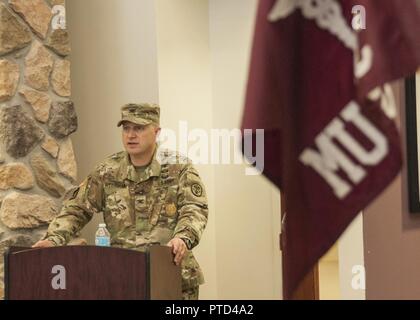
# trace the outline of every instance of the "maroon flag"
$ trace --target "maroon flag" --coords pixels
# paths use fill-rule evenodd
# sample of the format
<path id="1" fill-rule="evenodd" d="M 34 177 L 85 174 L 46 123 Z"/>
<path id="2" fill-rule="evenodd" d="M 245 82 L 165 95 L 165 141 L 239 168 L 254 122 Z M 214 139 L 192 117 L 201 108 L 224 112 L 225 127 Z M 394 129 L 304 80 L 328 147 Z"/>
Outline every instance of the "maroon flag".
<path id="1" fill-rule="evenodd" d="M 415 1 L 377 0 L 260 0 L 255 32 L 252 57 L 242 129 L 265 129 L 264 141 L 265 155 L 263 173 L 286 194 L 286 215 L 283 226 L 283 249 L 286 259 L 283 263 L 283 275 L 284 297 L 289 299 L 304 276 L 316 262 L 334 243 L 356 215 L 372 201 L 394 178 L 401 168 L 400 141 L 394 119 L 396 112 L 388 82 L 415 72 L 420 63 L 420 17 Z M 245 156 L 252 158 L 252 154 L 245 150 Z"/>

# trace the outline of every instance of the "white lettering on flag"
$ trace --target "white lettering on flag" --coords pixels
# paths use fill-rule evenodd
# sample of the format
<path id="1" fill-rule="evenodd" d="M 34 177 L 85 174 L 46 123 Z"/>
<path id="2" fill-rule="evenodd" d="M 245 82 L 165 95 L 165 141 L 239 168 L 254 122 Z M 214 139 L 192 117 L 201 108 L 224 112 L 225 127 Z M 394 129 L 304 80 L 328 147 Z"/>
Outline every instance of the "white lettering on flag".
<path id="1" fill-rule="evenodd" d="M 302 163 L 307 166 L 311 166 L 332 188 L 334 193 L 339 199 L 343 199 L 351 192 L 353 188 L 351 184 L 340 177 L 336 172 L 341 168 L 346 174 L 349 180 L 355 185 L 359 184 L 366 175 L 366 170 L 362 167 L 374 166 L 380 163 L 388 153 L 389 150 L 386 138 L 369 120 L 360 113 L 360 108 L 356 102 L 351 101 L 344 109 L 341 113 L 341 117 L 347 122 L 353 124 L 371 141 L 374 146 L 370 151 L 366 150 L 349 132 L 345 130 L 345 123 L 338 117 L 334 118 L 326 127 L 315 139 L 315 144 L 319 151 L 307 148 L 302 152 L 299 158 Z M 355 163 L 342 151 L 338 145 L 333 142 L 334 138 L 360 163 Z"/>
<path id="2" fill-rule="evenodd" d="M 373 50 L 369 45 L 365 45 L 360 51 L 356 33 L 347 22 L 342 13 L 341 4 L 335 0 L 277 0 L 273 6 L 268 16 L 269 22 L 276 22 L 277 20 L 286 18 L 294 12 L 299 7 L 304 17 L 308 19 L 313 19 L 319 28 L 326 30 L 336 37 L 349 49 L 353 51 L 354 61 L 354 74 L 356 79 L 362 79 L 370 70 L 373 63 Z"/>

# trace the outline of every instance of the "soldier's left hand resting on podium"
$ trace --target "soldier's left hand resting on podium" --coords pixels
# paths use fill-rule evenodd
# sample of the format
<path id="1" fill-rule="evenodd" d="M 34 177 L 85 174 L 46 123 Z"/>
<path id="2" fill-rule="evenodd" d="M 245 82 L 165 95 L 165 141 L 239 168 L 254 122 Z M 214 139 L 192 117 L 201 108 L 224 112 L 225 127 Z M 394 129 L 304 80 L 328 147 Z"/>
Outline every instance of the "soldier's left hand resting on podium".
<path id="1" fill-rule="evenodd" d="M 52 247 L 56 245 L 51 241 L 46 239 L 47 240 L 41 240 L 36 243 L 31 247 L 33 248 L 43 248 Z"/>
<path id="2" fill-rule="evenodd" d="M 172 247 L 172 251 L 175 256 L 174 259 L 175 264 L 178 265 L 181 263 L 187 251 L 187 247 L 185 243 L 182 239 L 174 237 L 171 241 L 169 241 L 167 245 L 171 247 Z"/>

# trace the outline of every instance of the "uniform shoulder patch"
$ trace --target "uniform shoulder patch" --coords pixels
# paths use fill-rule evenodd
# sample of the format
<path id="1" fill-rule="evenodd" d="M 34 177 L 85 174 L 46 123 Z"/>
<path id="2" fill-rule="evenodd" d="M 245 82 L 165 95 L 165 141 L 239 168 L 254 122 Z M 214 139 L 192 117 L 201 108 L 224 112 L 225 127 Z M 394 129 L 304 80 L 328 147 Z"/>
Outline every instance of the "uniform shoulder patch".
<path id="1" fill-rule="evenodd" d="M 196 183 L 193 183 L 191 186 L 191 190 L 192 194 L 196 196 L 197 197 L 201 197 L 203 193 L 203 190 L 200 184 Z"/>

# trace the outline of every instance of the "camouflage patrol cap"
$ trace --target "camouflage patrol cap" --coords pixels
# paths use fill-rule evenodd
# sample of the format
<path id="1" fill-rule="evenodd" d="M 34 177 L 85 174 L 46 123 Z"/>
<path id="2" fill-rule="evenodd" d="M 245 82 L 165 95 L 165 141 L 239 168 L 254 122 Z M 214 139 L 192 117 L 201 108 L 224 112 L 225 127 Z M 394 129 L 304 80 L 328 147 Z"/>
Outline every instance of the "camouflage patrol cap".
<path id="1" fill-rule="evenodd" d="M 160 108 L 157 104 L 143 103 L 138 104 L 132 103 L 121 106 L 121 120 L 117 123 L 118 128 L 124 121 L 127 121 L 141 125 L 154 124 L 158 126 L 160 125 Z"/>

